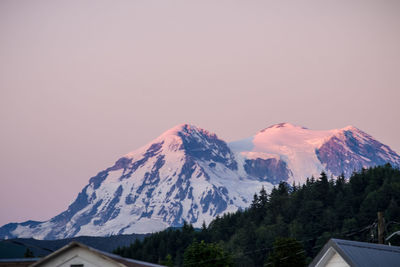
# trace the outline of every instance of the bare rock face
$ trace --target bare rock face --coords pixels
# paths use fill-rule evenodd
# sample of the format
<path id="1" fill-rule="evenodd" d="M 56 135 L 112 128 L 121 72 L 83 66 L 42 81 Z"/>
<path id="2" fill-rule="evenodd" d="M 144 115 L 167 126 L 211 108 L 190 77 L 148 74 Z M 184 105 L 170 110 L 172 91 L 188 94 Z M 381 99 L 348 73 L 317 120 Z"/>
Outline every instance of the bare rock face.
<path id="1" fill-rule="evenodd" d="M 349 177 L 353 172 L 361 169 L 385 164 L 389 163 L 394 166 L 400 166 L 399 156 L 387 146 L 375 140 L 367 134 L 357 129 L 353 128 L 344 131 L 332 137 L 319 148 L 316 151 L 318 158 L 331 173 L 336 176 L 343 174 L 345 177 Z"/>
<path id="2" fill-rule="evenodd" d="M 281 181 L 287 181 L 291 175 L 291 171 L 287 167 L 287 165 L 285 161 L 279 159 L 273 158 L 264 159 L 260 158 L 254 159 L 246 159 L 244 167 L 247 174 L 258 178 L 262 181 L 266 181 L 273 184 L 277 184 Z"/>

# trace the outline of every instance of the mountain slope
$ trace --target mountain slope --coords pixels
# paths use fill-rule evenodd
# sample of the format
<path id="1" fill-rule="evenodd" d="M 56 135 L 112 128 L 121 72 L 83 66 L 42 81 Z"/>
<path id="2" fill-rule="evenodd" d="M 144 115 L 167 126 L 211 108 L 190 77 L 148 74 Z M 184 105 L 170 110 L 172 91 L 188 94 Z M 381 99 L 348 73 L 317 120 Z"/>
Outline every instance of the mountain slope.
<path id="1" fill-rule="evenodd" d="M 45 222 L 28 221 L 24 223 L 16 223 L 8 224 L 0 228 L 0 238 L 29 237 L 40 239 L 57 239 L 84 235 L 101 236 L 116 234 L 146 233 L 161 230 L 169 226 L 181 226 L 184 220 L 199 228 L 203 222 L 208 223 L 218 215 L 248 207 L 255 193 L 264 185 L 268 192 L 273 186 L 281 181 L 301 183 L 312 175 L 317 176 L 322 170 L 335 176 L 343 173 L 347 176 L 359 168 L 390 163 L 395 166 L 400 166 L 400 157 L 388 147 L 375 140 L 370 136 L 353 127 L 327 131 L 315 131 L 285 123 L 274 125 L 259 132 L 253 137 L 228 144 L 210 132 L 187 124 L 179 125 L 169 130 L 148 144 L 122 157 L 112 166 L 100 172 L 90 180 L 67 210 Z"/>
<path id="2" fill-rule="evenodd" d="M 196 127 L 184 124 L 169 130 L 149 144 L 121 158 L 111 167 L 101 172 L 90 180 L 67 210 L 48 221 L 41 223 L 10 224 L 2 227 L 0 231 L 1 237 L 32 237 L 40 239 L 48 239 L 63 238 L 84 235 L 100 235 L 142 233 L 157 231 L 170 226 L 181 226 L 184 220 L 200 227 L 204 220 L 206 224 L 219 214 L 247 207 L 254 193 L 260 189 L 262 184 L 268 189 L 272 188 L 271 183 L 261 183 L 256 179 L 247 176 L 243 169 L 239 167 L 226 143 L 213 134 Z"/>
<path id="3" fill-rule="evenodd" d="M 281 123 L 269 127 L 259 132 L 253 137 L 238 141 L 229 144 L 233 151 L 245 158 L 245 166 L 248 173 L 257 174 L 263 174 L 265 180 L 275 183 L 277 182 L 277 177 L 290 183 L 304 183 L 307 177 L 315 176 L 316 178 L 323 170 L 330 175 L 337 176 L 343 174 L 348 178 L 353 172 L 361 169 L 389 163 L 395 166 L 400 166 L 400 157 L 392 150 L 387 146 L 375 140 L 371 136 L 352 126 L 344 127 L 346 128 L 323 131 L 317 131 L 294 125 L 287 123 Z M 271 164 L 275 166 L 275 172 L 270 166 Z"/>

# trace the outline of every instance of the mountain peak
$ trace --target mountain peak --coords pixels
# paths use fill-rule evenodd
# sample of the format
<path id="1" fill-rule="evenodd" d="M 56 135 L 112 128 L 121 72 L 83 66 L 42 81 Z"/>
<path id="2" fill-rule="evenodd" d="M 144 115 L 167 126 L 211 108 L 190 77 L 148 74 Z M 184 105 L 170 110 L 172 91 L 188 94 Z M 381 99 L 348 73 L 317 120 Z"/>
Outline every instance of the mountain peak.
<path id="1" fill-rule="evenodd" d="M 261 132 L 265 132 L 266 130 L 273 129 L 308 129 L 308 128 L 301 126 L 286 122 L 282 122 L 284 123 L 280 123 L 272 125 L 260 131 Z"/>
<path id="2" fill-rule="evenodd" d="M 164 132 L 159 138 L 173 135 L 174 136 L 180 136 L 181 134 L 188 135 L 195 133 L 201 133 L 209 135 L 210 134 L 208 131 L 191 124 L 183 123 L 184 124 L 179 124 Z"/>
<path id="3" fill-rule="evenodd" d="M 349 125 L 345 127 L 340 130 L 346 131 L 350 130 L 351 131 L 362 131 L 356 127 L 352 125 Z"/>
<path id="4" fill-rule="evenodd" d="M 185 148 L 188 143 L 204 143 L 202 142 L 210 143 L 210 140 L 217 140 L 218 138 L 215 134 L 191 124 L 183 123 L 175 126 L 166 131 L 159 136 L 148 143 L 144 146 L 129 153 L 124 156 L 126 158 L 136 158 L 156 148 L 161 151 L 163 146 L 167 150 L 177 151 Z"/>

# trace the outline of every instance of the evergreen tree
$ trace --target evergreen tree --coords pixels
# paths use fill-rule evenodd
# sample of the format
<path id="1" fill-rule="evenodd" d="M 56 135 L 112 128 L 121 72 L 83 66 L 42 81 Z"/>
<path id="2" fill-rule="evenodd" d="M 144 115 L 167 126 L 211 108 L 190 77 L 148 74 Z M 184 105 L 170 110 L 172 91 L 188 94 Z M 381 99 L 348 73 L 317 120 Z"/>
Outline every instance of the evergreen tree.
<path id="1" fill-rule="evenodd" d="M 34 258 L 34 255 L 32 251 L 28 248 L 26 248 L 26 250 L 24 254 L 24 258 Z"/>
<path id="2" fill-rule="evenodd" d="M 273 250 L 269 256 L 265 266 L 280 267 L 301 267 L 306 266 L 305 259 L 305 252 L 303 246 L 299 242 L 292 238 L 277 238 L 274 243 Z"/>
<path id="3" fill-rule="evenodd" d="M 259 207 L 259 199 L 257 193 L 255 193 L 253 197 L 253 199 L 252 203 L 250 207 L 252 209 L 258 209 Z"/>
<path id="4" fill-rule="evenodd" d="M 184 259 L 183 266 L 212 267 L 212 266 L 225 267 L 232 266 L 232 262 L 231 258 L 221 247 L 214 243 L 210 243 L 208 244 L 203 241 L 199 242 L 195 241 L 184 251 Z"/>
<path id="5" fill-rule="evenodd" d="M 258 200 L 259 200 L 259 208 L 264 209 L 265 209 L 268 203 L 268 195 L 264 187 L 265 186 L 262 186 Z"/>
<path id="6" fill-rule="evenodd" d="M 171 254 L 167 254 L 166 258 L 164 259 L 166 260 L 161 261 L 161 264 L 165 266 L 172 267 L 173 267 L 173 262 Z"/>

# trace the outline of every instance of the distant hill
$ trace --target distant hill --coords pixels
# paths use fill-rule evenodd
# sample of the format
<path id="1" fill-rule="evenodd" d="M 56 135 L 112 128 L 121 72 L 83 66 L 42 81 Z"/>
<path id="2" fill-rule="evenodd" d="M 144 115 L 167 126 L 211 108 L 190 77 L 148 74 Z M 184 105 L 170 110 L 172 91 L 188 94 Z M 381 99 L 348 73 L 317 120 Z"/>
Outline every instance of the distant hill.
<path id="1" fill-rule="evenodd" d="M 118 235 L 106 237 L 96 237 L 82 236 L 71 238 L 56 240 L 38 240 L 31 238 L 21 238 L 2 240 L 0 242 L 0 258 L 23 258 L 26 250 L 28 248 L 32 251 L 35 257 L 43 257 L 64 246 L 73 241 L 77 241 L 84 244 L 97 249 L 108 252 L 111 252 L 119 247 L 128 246 L 137 239 L 141 240 L 148 234 L 132 234 L 130 235 Z"/>

